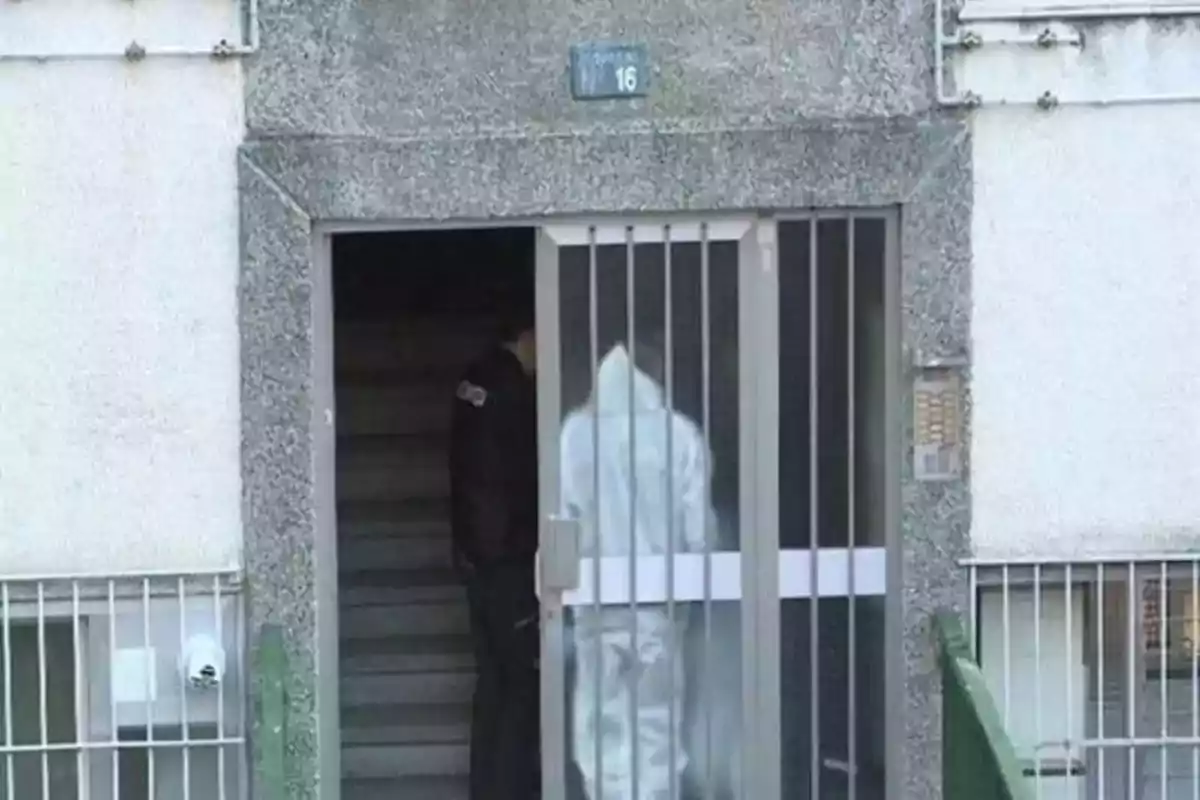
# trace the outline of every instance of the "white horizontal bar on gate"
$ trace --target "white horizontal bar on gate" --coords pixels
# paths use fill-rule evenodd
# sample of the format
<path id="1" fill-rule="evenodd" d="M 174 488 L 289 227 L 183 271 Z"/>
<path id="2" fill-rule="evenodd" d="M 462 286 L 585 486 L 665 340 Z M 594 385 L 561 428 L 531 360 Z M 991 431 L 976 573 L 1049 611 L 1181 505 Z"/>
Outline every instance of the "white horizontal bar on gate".
<path id="1" fill-rule="evenodd" d="M 630 588 L 636 577 L 636 590 L 631 597 L 639 604 L 665 603 L 670 599 L 676 602 L 735 601 L 742 599 L 742 554 L 736 551 L 705 554 L 688 553 L 673 555 L 672 591 L 668 591 L 668 556 L 658 555 L 637 557 L 634 570 L 629 559 L 622 556 L 602 557 L 599 561 L 599 605 L 628 605 L 631 601 Z M 851 552 L 854 566 L 853 591 L 854 596 L 881 596 L 886 592 L 886 550 L 880 547 L 847 549 L 821 549 L 817 558 L 818 595 L 822 597 L 845 597 L 851 594 Z M 782 550 L 779 554 L 779 596 L 784 599 L 812 598 L 812 563 L 810 550 Z M 575 606 L 595 605 L 596 601 L 596 560 L 583 557 L 580 564 L 580 586 L 564 594 L 564 603 Z M 711 560 L 707 581 L 705 564 L 706 558 Z"/>

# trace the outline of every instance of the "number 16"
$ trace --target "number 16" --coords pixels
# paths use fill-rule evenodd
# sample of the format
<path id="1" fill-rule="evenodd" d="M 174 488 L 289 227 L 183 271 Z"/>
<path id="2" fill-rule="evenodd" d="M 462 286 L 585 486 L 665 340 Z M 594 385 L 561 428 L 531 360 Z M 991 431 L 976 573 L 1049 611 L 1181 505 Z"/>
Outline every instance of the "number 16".
<path id="1" fill-rule="evenodd" d="M 633 92 L 637 90 L 638 86 L 638 74 L 636 66 L 631 66 L 617 67 L 616 74 L 618 89 L 623 92 Z"/>

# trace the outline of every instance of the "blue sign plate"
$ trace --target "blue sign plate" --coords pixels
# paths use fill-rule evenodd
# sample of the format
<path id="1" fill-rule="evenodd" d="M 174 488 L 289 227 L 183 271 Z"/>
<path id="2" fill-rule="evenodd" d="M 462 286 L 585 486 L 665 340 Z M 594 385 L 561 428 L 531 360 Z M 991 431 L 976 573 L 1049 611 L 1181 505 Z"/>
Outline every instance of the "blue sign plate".
<path id="1" fill-rule="evenodd" d="M 572 46 L 570 52 L 571 92 L 575 100 L 587 100 L 646 97 L 649 83 L 649 61 L 645 45 L 590 43 Z"/>

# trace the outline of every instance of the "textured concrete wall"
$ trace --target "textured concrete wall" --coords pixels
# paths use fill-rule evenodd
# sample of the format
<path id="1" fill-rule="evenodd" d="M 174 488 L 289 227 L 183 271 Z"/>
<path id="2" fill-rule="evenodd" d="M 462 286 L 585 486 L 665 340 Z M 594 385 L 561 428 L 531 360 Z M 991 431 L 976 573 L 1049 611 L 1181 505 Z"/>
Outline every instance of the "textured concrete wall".
<path id="1" fill-rule="evenodd" d="M 84 573 L 237 567 L 240 557 L 237 287 L 238 271 L 236 152 L 243 132 L 241 68 L 236 62 L 215 63 L 203 53 L 217 40 L 237 33 L 235 7 L 216 4 L 201 14 L 187 0 L 165 0 L 145 6 L 85 2 L 0 5 L 0 158 L 0 508 L 0 571 L 6 574 Z M 129 65 L 119 55 L 135 35 L 148 47 L 195 48 L 200 57 L 154 57 Z M 71 58 L 79 53 L 110 54 L 113 58 Z"/>
<path id="2" fill-rule="evenodd" d="M 521 0 L 487 3 L 476 0 L 409 0 L 371 5 L 346 0 L 266 2 L 262 30 L 264 50 L 249 73 L 248 126 L 255 135 L 286 134 L 361 136 L 469 136 L 668 123 L 704 128 L 753 125 L 816 117 L 841 119 L 919 113 L 929 107 L 931 4 L 850 0 L 707 2 L 703 0 Z M 566 90 L 568 46 L 595 38 L 645 42 L 655 67 L 653 96 L 645 101 L 574 104 Z"/>
<path id="3" fill-rule="evenodd" d="M 253 627 L 270 620 L 284 624 L 295 669 L 289 728 L 290 796 L 309 799 L 338 780 L 323 759 L 318 665 L 329 664 L 315 633 L 323 611 L 314 586 L 323 564 L 318 530 L 327 432 L 321 426 L 321 277 L 313 264 L 313 231 L 320 222 L 472 220 L 619 212 L 900 205 L 904 361 L 966 353 L 970 330 L 970 141 L 963 123 L 928 113 L 932 100 L 932 3 L 811 2 L 570 2 L 361 4 L 299 0 L 263 5 L 263 51 L 249 69 L 246 108 L 250 138 L 241 155 L 243 250 L 242 302 L 244 511 Z M 955 560 L 967 553 L 968 495 L 966 480 L 936 485 L 914 483 L 905 456 L 900 481 L 902 544 L 896 557 L 900 620 L 889 644 L 901 657 L 891 783 L 903 798 L 940 797 L 939 686 L 927 624 L 932 609 L 963 602 L 963 581 Z M 580 104 L 568 96 L 568 45 L 600 38 L 645 42 L 657 69 L 649 100 Z M 909 420 L 907 393 L 898 412 Z"/>

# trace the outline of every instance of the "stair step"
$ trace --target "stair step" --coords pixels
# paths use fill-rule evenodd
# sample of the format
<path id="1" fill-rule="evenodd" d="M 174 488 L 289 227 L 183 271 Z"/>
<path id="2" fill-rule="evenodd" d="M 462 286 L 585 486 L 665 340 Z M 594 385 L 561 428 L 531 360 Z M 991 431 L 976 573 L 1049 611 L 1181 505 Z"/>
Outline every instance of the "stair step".
<path id="1" fill-rule="evenodd" d="M 337 387 L 337 432 L 339 437 L 386 436 L 421 434 L 446 434 L 449 430 L 455 384 L 453 380 L 442 379 L 435 382 L 408 382 L 391 385 L 345 384 Z"/>
<path id="2" fill-rule="evenodd" d="M 358 706 L 386 705 L 401 706 L 408 703 L 435 704 L 449 705 L 469 702 L 475 683 L 475 675 L 472 669 L 443 672 L 362 673 L 342 676 L 340 682 L 340 699 L 343 710 Z"/>
<path id="3" fill-rule="evenodd" d="M 438 498 L 446 497 L 450 491 L 445 438 L 438 436 L 401 436 L 397 437 L 357 437 L 349 443 L 339 442 L 336 469 L 338 497 L 349 501 L 384 500 L 398 496 Z"/>
<path id="4" fill-rule="evenodd" d="M 430 778 L 370 779 L 344 780 L 342 784 L 341 795 L 342 800 L 468 800 L 468 784 L 465 777 L 435 777 Z"/>
<path id="5" fill-rule="evenodd" d="M 344 640 L 340 645 L 340 668 L 343 675 L 351 673 L 436 671 L 474 669 L 474 660 L 471 638 L 466 635 L 453 636 L 401 636 L 384 639 L 358 639 Z"/>
<path id="6" fill-rule="evenodd" d="M 468 743 L 470 734 L 471 710 L 468 702 L 452 704 L 394 705 L 363 706 L 344 709 L 341 714 L 343 745 L 372 745 L 395 744 Z"/>
<path id="7" fill-rule="evenodd" d="M 411 776 L 463 776 L 469 772 L 469 744 L 457 743 L 403 745 L 349 745 L 342 748 L 342 776 L 349 779 L 396 778 Z"/>
<path id="8" fill-rule="evenodd" d="M 435 602 L 465 602 L 463 588 L 447 580 L 436 584 L 427 585 L 369 586 L 339 586 L 339 599 L 341 607 L 419 604 Z"/>
<path id="9" fill-rule="evenodd" d="M 389 569 L 406 570 L 439 569 L 451 569 L 451 541 L 449 536 L 437 537 L 358 536 L 344 539 L 338 545 L 338 563 L 339 573 L 358 570 Z"/>
<path id="10" fill-rule="evenodd" d="M 440 497 L 412 498 L 398 501 L 393 497 L 378 501 L 362 500 L 352 502 L 339 498 L 337 514 L 339 545 L 360 536 L 392 537 L 397 538 L 412 536 L 418 537 L 441 538 L 448 542 L 450 534 L 450 507 L 448 495 Z"/>
<path id="11" fill-rule="evenodd" d="M 342 608 L 338 619 L 341 639 L 362 639 L 418 635 L 466 635 L 469 631 L 469 617 L 466 604 L 462 602 L 431 602 L 396 606 L 355 606 Z"/>

